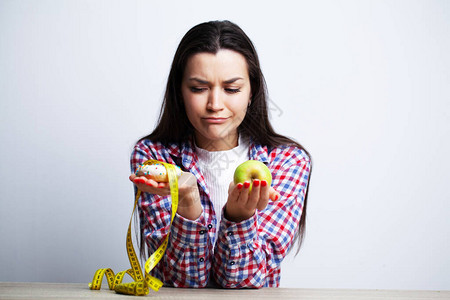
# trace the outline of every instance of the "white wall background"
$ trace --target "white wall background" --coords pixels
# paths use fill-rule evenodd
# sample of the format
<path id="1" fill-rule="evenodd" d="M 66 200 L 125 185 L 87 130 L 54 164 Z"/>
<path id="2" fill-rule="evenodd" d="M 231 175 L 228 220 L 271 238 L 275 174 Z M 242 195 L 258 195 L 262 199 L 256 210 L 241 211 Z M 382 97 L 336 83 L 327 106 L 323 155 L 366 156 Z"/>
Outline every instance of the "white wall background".
<path id="1" fill-rule="evenodd" d="M 150 132 L 156 121 L 171 60 L 178 42 L 187 30 L 200 22 L 217 19 L 229 19 L 240 25 L 252 39 L 258 49 L 273 105 L 272 121 L 277 130 L 298 140 L 312 152 L 315 165 L 311 186 L 306 241 L 298 257 L 290 255 L 283 264 L 282 287 L 409 289 L 450 289 L 450 194 L 449 190 L 450 116 L 450 9 L 448 1 L 287 1 L 153 1 L 0 1 L 0 281 L 89 282 L 96 268 L 110 266 L 117 272 L 128 267 L 125 245 L 126 228 L 133 200 L 132 184 L 128 181 L 130 148 L 138 138 Z"/>

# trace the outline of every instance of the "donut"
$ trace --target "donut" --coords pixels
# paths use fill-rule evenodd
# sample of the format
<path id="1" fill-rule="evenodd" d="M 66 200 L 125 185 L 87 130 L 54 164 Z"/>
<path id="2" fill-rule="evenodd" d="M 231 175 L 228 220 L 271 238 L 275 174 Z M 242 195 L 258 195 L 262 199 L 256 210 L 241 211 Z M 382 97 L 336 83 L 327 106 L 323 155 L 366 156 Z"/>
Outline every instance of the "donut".
<path id="1" fill-rule="evenodd" d="M 161 163 L 151 163 L 149 164 L 144 164 L 138 167 L 138 168 L 135 174 L 137 176 L 145 176 L 146 178 L 154 180 L 158 182 L 169 182 L 168 178 L 167 173 L 165 166 Z M 181 168 L 177 166 L 175 166 L 176 172 L 178 179 L 181 175 Z"/>

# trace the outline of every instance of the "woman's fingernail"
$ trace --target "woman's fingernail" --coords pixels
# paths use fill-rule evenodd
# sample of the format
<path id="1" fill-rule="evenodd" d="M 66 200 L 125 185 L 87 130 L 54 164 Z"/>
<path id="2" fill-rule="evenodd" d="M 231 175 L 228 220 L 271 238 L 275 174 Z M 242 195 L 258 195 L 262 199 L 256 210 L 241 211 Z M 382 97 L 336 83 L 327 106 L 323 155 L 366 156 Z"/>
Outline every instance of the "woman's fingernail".
<path id="1" fill-rule="evenodd" d="M 244 184 L 244 188 L 249 188 L 250 187 L 250 183 L 249 182 L 245 182 Z"/>
<path id="2" fill-rule="evenodd" d="M 261 180 L 261 186 L 263 187 L 267 186 L 267 181 L 263 180 L 262 182 Z"/>
<path id="3" fill-rule="evenodd" d="M 275 198 L 275 202 L 276 201 L 279 199 L 279 195 L 277 194 Z"/>
<path id="4" fill-rule="evenodd" d="M 238 190 L 241 190 L 243 186 L 240 182 L 237 186 Z"/>
<path id="5" fill-rule="evenodd" d="M 258 180 L 254 180 L 253 182 L 253 186 L 258 187 L 260 183 L 260 181 Z"/>

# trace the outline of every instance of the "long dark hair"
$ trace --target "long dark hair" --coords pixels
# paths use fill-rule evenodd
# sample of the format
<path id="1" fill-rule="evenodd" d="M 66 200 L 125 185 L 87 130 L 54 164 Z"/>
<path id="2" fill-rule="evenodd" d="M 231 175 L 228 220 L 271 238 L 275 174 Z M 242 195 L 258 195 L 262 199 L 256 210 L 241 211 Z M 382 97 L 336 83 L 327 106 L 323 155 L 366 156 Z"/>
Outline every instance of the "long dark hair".
<path id="1" fill-rule="evenodd" d="M 260 67 L 259 59 L 253 43 L 239 26 L 229 21 L 212 21 L 199 24 L 190 29 L 181 40 L 174 56 L 167 83 L 166 89 L 158 123 L 152 133 L 142 139 L 158 141 L 164 144 L 173 143 L 180 143 L 193 136 L 194 130 L 188 119 L 184 106 L 181 91 L 182 79 L 188 59 L 193 55 L 199 53 L 216 53 L 221 49 L 226 49 L 236 51 L 245 57 L 247 63 L 251 88 L 251 102 L 244 119 L 238 128 L 239 134 L 251 138 L 253 142 L 270 147 L 276 147 L 282 145 L 295 145 L 304 151 L 311 158 L 303 146 L 291 139 L 275 132 L 269 120 L 268 111 L 268 100 L 266 83 Z M 298 240 L 298 252 L 302 243 L 305 231 L 306 211 L 310 177 L 310 173 L 303 206 L 303 210 L 295 239 Z M 312 172 L 312 163 L 310 170 Z"/>

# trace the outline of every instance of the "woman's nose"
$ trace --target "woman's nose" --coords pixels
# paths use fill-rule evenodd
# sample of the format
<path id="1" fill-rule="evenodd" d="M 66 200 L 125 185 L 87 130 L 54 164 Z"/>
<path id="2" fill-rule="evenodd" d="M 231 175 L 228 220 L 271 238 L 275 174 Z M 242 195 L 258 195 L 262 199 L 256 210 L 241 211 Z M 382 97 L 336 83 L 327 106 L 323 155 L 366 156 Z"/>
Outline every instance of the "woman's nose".
<path id="1" fill-rule="evenodd" d="M 223 109 L 223 105 L 222 96 L 220 92 L 220 89 L 216 88 L 212 89 L 208 96 L 208 99 L 207 108 L 214 111 L 218 111 Z"/>

